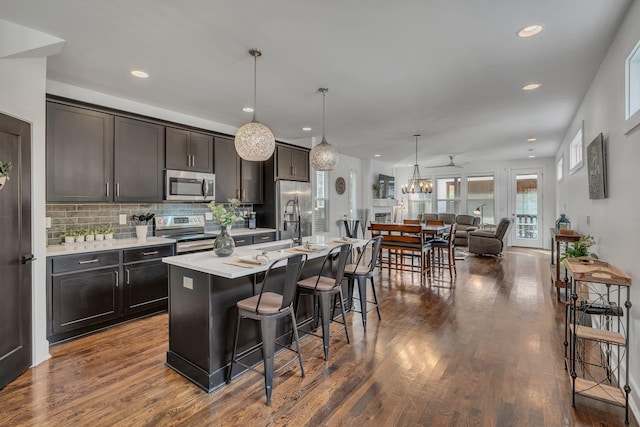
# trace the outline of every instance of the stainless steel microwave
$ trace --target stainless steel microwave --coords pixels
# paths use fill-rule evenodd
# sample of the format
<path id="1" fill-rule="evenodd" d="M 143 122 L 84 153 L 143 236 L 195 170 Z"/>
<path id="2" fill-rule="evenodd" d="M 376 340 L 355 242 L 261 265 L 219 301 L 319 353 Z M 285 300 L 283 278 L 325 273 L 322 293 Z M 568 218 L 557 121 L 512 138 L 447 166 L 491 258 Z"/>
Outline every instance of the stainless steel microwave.
<path id="1" fill-rule="evenodd" d="M 165 170 L 165 200 L 172 201 L 210 201 L 215 199 L 215 174 L 185 171 L 169 170 Z"/>

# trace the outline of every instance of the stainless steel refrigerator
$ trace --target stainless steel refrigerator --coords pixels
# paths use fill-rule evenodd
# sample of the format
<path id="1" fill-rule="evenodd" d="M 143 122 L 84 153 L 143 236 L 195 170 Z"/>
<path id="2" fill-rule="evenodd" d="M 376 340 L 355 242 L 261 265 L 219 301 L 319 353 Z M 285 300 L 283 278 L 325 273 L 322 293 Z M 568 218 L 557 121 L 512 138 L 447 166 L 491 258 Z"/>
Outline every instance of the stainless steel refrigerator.
<path id="1" fill-rule="evenodd" d="M 304 237 L 311 236 L 312 230 L 312 197 L 311 184 L 306 182 L 286 181 L 280 180 L 276 182 L 276 203 L 275 205 L 278 235 L 279 239 L 291 239 L 298 240 Z"/>

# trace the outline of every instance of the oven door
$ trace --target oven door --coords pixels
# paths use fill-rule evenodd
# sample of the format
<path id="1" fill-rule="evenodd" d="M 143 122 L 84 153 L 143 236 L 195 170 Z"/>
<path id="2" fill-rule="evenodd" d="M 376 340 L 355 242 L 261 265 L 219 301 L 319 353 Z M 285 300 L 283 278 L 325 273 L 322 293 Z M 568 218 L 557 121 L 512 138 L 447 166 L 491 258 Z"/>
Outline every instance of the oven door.
<path id="1" fill-rule="evenodd" d="M 215 239 L 206 239 L 202 240 L 198 240 L 180 241 L 176 242 L 176 254 L 182 254 L 198 252 L 210 250 L 214 248 Z"/>
<path id="2" fill-rule="evenodd" d="M 215 174 L 200 173 L 185 171 L 166 170 L 165 175 L 165 200 L 174 201 L 209 201 L 215 199 Z"/>

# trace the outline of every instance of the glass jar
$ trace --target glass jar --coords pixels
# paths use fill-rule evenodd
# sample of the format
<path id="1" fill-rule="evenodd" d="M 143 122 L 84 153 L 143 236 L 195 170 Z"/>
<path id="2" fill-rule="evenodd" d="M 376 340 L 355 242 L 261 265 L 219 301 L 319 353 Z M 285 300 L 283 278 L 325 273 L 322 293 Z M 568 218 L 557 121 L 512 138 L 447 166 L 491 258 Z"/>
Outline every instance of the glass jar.
<path id="1" fill-rule="evenodd" d="M 234 252 L 235 246 L 235 242 L 233 238 L 228 234 L 227 230 L 227 226 L 221 226 L 221 230 L 220 234 L 216 238 L 213 250 L 215 254 L 219 257 L 223 257 L 230 256 Z"/>

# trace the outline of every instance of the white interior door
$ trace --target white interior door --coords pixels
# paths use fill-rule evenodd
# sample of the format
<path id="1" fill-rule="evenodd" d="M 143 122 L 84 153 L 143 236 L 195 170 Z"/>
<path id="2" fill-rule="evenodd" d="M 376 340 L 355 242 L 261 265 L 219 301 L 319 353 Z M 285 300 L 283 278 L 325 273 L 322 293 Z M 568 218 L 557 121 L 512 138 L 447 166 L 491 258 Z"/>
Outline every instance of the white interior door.
<path id="1" fill-rule="evenodd" d="M 543 247 L 543 232 L 542 227 L 544 223 L 542 216 L 542 168 L 534 169 L 514 169 L 510 170 L 510 210 L 512 221 L 512 225 L 510 229 L 510 244 L 513 246 L 539 248 Z"/>

